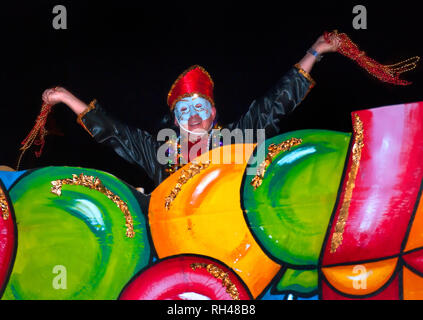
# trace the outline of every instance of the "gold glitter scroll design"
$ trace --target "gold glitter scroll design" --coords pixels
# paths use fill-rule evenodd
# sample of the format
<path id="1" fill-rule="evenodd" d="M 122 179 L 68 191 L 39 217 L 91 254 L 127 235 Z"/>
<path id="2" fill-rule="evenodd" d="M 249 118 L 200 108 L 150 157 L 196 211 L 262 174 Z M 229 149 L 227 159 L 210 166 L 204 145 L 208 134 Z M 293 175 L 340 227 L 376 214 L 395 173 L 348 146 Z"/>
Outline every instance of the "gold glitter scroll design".
<path id="1" fill-rule="evenodd" d="M 222 286 L 226 288 L 226 292 L 230 295 L 233 300 L 240 300 L 239 295 L 238 289 L 236 287 L 232 282 L 230 279 L 228 274 L 218 267 L 212 264 L 200 263 L 193 263 L 189 266 L 195 271 L 197 269 L 204 268 L 213 276 L 217 279 L 223 280 L 222 281 Z"/>
<path id="2" fill-rule="evenodd" d="M 295 138 L 291 138 L 279 144 L 270 144 L 268 147 L 268 152 L 264 161 L 260 164 L 256 175 L 252 180 L 250 184 L 254 187 L 255 191 L 262 183 L 266 169 L 277 155 L 281 152 L 289 151 L 293 146 L 296 146 L 302 143 L 302 139 Z"/>
<path id="3" fill-rule="evenodd" d="M 80 175 L 72 174 L 72 179 L 66 179 L 56 180 L 51 182 L 52 186 L 51 191 L 55 195 L 60 196 L 62 192 L 62 185 L 78 185 L 86 187 L 100 192 L 105 195 L 116 204 L 119 209 L 123 212 L 125 216 L 126 222 L 125 226 L 127 227 L 126 232 L 126 237 L 133 238 L 135 234 L 133 227 L 133 220 L 127 205 L 120 197 L 116 195 L 104 186 L 100 179 L 96 177 L 92 176 L 88 176 L 81 173 Z"/>
<path id="4" fill-rule="evenodd" d="M 360 164 L 362 149 L 364 145 L 363 140 L 363 124 L 358 115 L 356 113 L 355 115 L 353 127 L 354 133 L 354 142 L 352 150 L 352 163 L 348 174 L 348 178 L 345 189 L 342 205 L 339 211 L 338 219 L 335 226 L 335 230 L 333 234 L 331 244 L 331 248 L 330 252 L 334 253 L 341 244 L 343 240 L 343 234 L 346 222 L 348 217 L 351 200 L 356 178 Z"/>
<path id="5" fill-rule="evenodd" d="M 2 215 L 3 219 L 3 220 L 7 220 L 9 217 L 9 208 L 5 193 L 3 191 L 0 186 L 0 211 Z"/>
<path id="6" fill-rule="evenodd" d="M 168 211 L 169 209 L 171 204 L 175 199 L 181 190 L 182 186 L 185 184 L 192 178 L 208 167 L 210 163 L 210 161 L 209 161 L 202 163 L 192 162 L 187 169 L 183 169 L 182 168 L 180 177 L 179 177 L 175 186 L 171 191 L 169 195 L 165 198 L 165 207 Z"/>

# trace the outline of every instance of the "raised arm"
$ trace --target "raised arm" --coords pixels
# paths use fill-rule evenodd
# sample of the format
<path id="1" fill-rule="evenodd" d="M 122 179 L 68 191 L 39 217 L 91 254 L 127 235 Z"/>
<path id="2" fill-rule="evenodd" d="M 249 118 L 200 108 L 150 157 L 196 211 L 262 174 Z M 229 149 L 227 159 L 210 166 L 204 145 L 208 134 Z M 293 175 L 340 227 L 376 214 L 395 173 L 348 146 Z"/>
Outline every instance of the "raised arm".
<path id="1" fill-rule="evenodd" d="M 57 88 L 48 89 L 44 91 L 42 98 L 45 103 L 53 105 L 59 103 L 63 103 L 69 107 L 77 116 L 78 123 L 98 142 L 112 148 L 116 153 L 129 162 L 136 164 L 144 168 L 147 174 L 154 180 L 159 179 L 156 176 L 158 167 L 156 159 L 156 153 L 157 143 L 156 139 L 147 132 L 143 130 L 129 126 L 119 121 L 110 115 L 94 100 L 90 104 L 86 104 L 64 88 L 56 87 Z"/>
<path id="2" fill-rule="evenodd" d="M 315 84 L 310 74 L 313 67 L 320 55 L 329 52 L 335 52 L 340 43 L 334 38 L 331 39 L 331 43 L 327 43 L 322 35 L 320 36 L 307 52 L 304 57 L 281 78 L 265 95 L 253 101 L 250 106 L 247 112 L 237 121 L 228 125 L 229 130 L 237 128 L 244 129 L 266 129 L 266 138 L 279 134 L 280 130 L 280 120 L 295 109 L 301 102 Z"/>
<path id="3" fill-rule="evenodd" d="M 44 91 L 42 95 L 42 98 L 45 103 L 52 105 L 59 103 L 63 103 L 67 105 L 76 115 L 78 115 L 85 111 L 88 107 L 88 105 L 79 99 L 74 95 L 64 88 L 60 87 L 54 87 L 56 88 L 51 88 Z"/>
<path id="4" fill-rule="evenodd" d="M 327 43 L 322 34 L 311 47 L 304 57 L 298 62 L 298 66 L 306 72 L 310 73 L 313 67 L 319 56 L 325 53 L 331 52 L 335 52 L 339 46 L 339 40 L 332 35 L 330 39 L 332 43 Z"/>

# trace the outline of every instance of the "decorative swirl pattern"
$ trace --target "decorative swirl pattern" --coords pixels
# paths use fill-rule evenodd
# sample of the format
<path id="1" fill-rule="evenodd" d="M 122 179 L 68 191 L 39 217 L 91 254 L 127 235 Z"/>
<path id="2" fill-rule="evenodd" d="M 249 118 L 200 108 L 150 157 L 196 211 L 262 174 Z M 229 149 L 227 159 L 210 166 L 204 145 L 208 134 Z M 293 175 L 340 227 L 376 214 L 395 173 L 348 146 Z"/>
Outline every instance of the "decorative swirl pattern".
<path id="1" fill-rule="evenodd" d="M 351 200 L 356 178 L 360 164 L 362 149 L 364 145 L 363 140 L 363 124 L 361 120 L 357 114 L 355 114 L 353 129 L 354 131 L 354 144 L 352 150 L 352 163 L 350 172 L 348 174 L 348 178 L 347 183 L 345 189 L 345 193 L 342 205 L 340 211 L 338 219 L 335 226 L 335 231 L 332 237 L 330 253 L 334 253 L 341 244 L 343 240 L 343 234 L 346 222 L 348 217 Z"/>
<path id="2" fill-rule="evenodd" d="M 165 207 L 168 211 L 169 209 L 171 204 L 175 199 L 178 194 L 181 190 L 182 186 L 187 183 L 190 179 L 208 167 L 210 163 L 210 161 L 207 162 L 201 163 L 192 162 L 187 169 L 183 169 L 182 168 L 180 177 L 179 177 L 175 186 L 171 191 L 169 195 L 165 198 Z"/>
<path id="3" fill-rule="evenodd" d="M 1 188 L 0 189 L 0 213 L 2 214 L 3 220 L 7 220 L 9 217 L 9 208 L 8 203 L 6 197 L 6 196 Z"/>
<path id="4" fill-rule="evenodd" d="M 190 266 L 194 271 L 198 268 L 206 268 L 207 271 L 213 276 L 217 279 L 223 280 L 222 281 L 222 286 L 226 287 L 226 292 L 231 296 L 233 300 L 240 300 L 239 295 L 238 289 L 236 287 L 232 282 L 230 279 L 228 274 L 218 267 L 212 264 L 200 263 L 192 263 Z"/>
<path id="5" fill-rule="evenodd" d="M 61 194 L 62 185 L 66 184 L 69 185 L 80 185 L 100 192 L 107 196 L 111 200 L 116 204 L 119 209 L 123 212 L 125 216 L 126 222 L 125 226 L 127 227 L 126 233 L 126 237 L 133 238 L 135 234 L 133 226 L 133 220 L 127 205 L 120 197 L 116 195 L 104 186 L 100 179 L 96 177 L 92 176 L 87 176 L 81 173 L 80 175 L 72 174 L 72 179 L 66 179 L 56 180 L 51 182 L 52 185 L 51 192 L 56 195 L 60 196 Z"/>
<path id="6" fill-rule="evenodd" d="M 277 155 L 281 152 L 288 151 L 294 146 L 298 145 L 302 143 L 302 139 L 292 138 L 276 145 L 272 143 L 268 147 L 268 152 L 266 157 L 264 161 L 262 162 L 257 170 L 256 176 L 252 179 L 251 184 L 256 190 L 262 183 L 266 169 Z"/>

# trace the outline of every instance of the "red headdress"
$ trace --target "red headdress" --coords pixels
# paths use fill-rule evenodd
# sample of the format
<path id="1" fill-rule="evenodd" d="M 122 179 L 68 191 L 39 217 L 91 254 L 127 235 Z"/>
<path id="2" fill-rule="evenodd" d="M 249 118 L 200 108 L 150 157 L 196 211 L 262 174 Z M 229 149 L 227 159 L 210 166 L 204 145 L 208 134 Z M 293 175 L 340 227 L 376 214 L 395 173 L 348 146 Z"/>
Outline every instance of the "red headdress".
<path id="1" fill-rule="evenodd" d="M 207 99 L 214 107 L 213 92 L 214 84 L 208 72 L 202 67 L 198 65 L 194 65 L 187 69 L 176 79 L 171 88 L 168 94 L 167 102 L 171 110 L 173 110 L 176 103 L 185 97 L 188 97 L 196 94 L 201 97 Z"/>

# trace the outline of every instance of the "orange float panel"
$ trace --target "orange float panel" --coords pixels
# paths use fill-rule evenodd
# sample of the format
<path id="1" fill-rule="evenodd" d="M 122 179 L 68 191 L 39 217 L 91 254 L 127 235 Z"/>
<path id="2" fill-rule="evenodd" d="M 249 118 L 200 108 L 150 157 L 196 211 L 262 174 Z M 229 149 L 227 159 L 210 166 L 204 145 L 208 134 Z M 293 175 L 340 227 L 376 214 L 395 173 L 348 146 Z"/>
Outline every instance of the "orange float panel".
<path id="1" fill-rule="evenodd" d="M 405 251 L 409 251 L 418 248 L 423 247 L 423 202 L 420 197 L 420 201 L 418 207 L 416 211 L 414 220 L 410 232 L 405 249 Z"/>
<path id="2" fill-rule="evenodd" d="M 403 296 L 404 300 L 423 300 L 423 277 L 421 277 L 410 270 L 406 267 L 404 267 L 403 272 Z"/>
<path id="3" fill-rule="evenodd" d="M 253 237 L 244 218 L 240 202 L 240 188 L 247 162 L 255 145 L 229 145 L 221 147 L 221 159 L 220 163 L 210 163 L 208 167 L 202 170 L 183 184 L 167 209 L 165 204 L 167 198 L 178 182 L 183 170 L 189 168 L 189 163 L 164 181 L 152 192 L 149 209 L 149 219 L 152 238 L 159 258 L 188 253 L 205 255 L 222 261 L 236 272 L 246 284 L 254 297 L 258 296 L 270 282 L 280 269 L 280 265 L 271 260 L 262 250 Z M 204 162 L 215 150 L 196 158 L 197 162 Z"/>
<path id="4" fill-rule="evenodd" d="M 382 260 L 377 262 L 330 267 L 322 268 L 322 270 L 326 278 L 332 286 L 341 292 L 347 294 L 360 296 L 373 293 L 384 285 L 391 277 L 395 269 L 397 262 L 397 258 Z"/>

